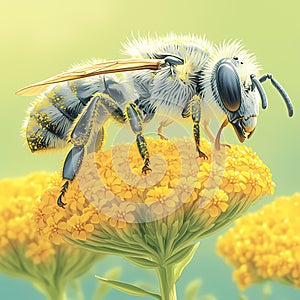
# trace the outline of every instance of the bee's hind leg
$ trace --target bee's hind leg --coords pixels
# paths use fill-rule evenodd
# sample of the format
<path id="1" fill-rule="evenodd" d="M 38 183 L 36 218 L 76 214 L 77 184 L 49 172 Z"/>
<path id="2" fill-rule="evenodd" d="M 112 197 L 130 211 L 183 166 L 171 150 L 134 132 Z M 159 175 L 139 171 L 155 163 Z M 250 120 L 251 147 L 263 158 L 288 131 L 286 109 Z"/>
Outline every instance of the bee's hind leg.
<path id="1" fill-rule="evenodd" d="M 144 162 L 144 164 L 142 168 L 142 172 L 143 174 L 147 174 L 151 169 L 149 165 L 150 165 L 149 153 L 148 151 L 147 144 L 143 135 L 143 125 L 142 127 L 143 121 L 142 114 L 140 110 L 136 104 L 134 103 L 128 103 L 125 108 L 125 114 L 130 124 L 131 128 L 133 132 L 136 136 L 136 141 L 138 149 L 142 158 Z"/>
<path id="2" fill-rule="evenodd" d="M 57 200 L 57 205 L 64 208 L 65 204 L 62 200 L 68 188 L 69 184 L 69 182 L 73 180 L 78 172 L 80 168 L 84 155 L 84 146 L 74 146 L 69 152 L 65 160 L 63 168 L 63 172 L 62 177 L 66 180 L 62 187 L 60 194 Z"/>
<path id="3" fill-rule="evenodd" d="M 62 176 L 62 178 L 66 180 L 62 187 L 60 194 L 58 197 L 57 202 L 58 206 L 63 207 L 67 204 L 62 201 L 62 199 L 67 191 L 69 184 L 76 176 L 79 171 L 84 157 L 85 151 L 85 146 L 88 145 L 87 150 L 89 152 L 91 152 L 102 145 L 104 132 L 101 122 L 99 120 L 99 115 L 104 116 L 102 105 L 98 106 L 101 99 L 98 95 L 92 98 L 92 99 L 75 121 L 74 123 L 75 125 L 72 130 L 70 134 L 70 141 L 73 146 L 69 152 L 64 162 Z M 93 127 L 98 127 L 94 125 L 99 125 L 100 129 L 94 137 L 95 138 L 91 139 L 92 132 Z"/>

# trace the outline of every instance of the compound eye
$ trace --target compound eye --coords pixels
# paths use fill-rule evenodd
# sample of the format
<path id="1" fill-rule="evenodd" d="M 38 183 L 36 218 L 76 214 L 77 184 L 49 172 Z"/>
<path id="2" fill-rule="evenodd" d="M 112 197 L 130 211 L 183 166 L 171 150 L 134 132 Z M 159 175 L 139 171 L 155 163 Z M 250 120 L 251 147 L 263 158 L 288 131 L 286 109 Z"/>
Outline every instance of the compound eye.
<path id="1" fill-rule="evenodd" d="M 231 112 L 235 112 L 240 108 L 241 102 L 241 85 L 239 77 L 234 67 L 228 63 L 221 63 L 217 70 L 216 78 L 217 88 L 222 102 L 226 109 Z"/>

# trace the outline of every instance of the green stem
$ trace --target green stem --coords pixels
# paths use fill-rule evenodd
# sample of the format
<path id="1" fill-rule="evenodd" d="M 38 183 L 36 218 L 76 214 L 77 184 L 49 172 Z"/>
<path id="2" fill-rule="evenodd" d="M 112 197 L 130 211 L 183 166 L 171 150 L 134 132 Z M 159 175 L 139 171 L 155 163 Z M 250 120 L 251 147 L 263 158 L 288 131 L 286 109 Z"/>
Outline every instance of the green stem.
<path id="1" fill-rule="evenodd" d="M 56 286 L 52 284 L 47 284 L 46 282 L 40 283 L 42 282 L 38 282 L 34 285 L 45 295 L 46 295 L 48 300 L 67 300 L 65 286 Z"/>
<path id="2" fill-rule="evenodd" d="M 166 266 L 162 266 L 156 269 L 159 283 L 160 284 L 161 298 L 163 300 L 177 300 L 176 291 L 176 284 L 174 271 L 174 267 L 172 265 L 168 265 Z"/>
<path id="3" fill-rule="evenodd" d="M 65 300 L 67 299 L 65 291 L 51 290 L 53 291 L 48 291 L 48 300 Z"/>

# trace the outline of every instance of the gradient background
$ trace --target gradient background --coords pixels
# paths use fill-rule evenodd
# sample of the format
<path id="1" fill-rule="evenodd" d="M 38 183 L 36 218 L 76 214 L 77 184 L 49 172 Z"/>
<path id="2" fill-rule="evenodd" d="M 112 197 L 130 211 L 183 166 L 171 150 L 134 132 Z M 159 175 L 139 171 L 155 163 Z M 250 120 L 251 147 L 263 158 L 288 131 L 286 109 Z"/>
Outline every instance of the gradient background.
<path id="1" fill-rule="evenodd" d="M 269 82 L 264 86 L 269 98 L 269 109 L 261 113 L 256 131 L 252 139 L 246 142 L 246 146 L 251 146 L 271 169 L 276 185 L 275 196 L 290 195 L 300 190 L 300 166 L 299 155 L 300 151 L 299 118 L 300 104 L 299 99 L 300 39 L 299 0 L 274 1 L 264 0 L 240 1 L 236 0 L 218 1 L 189 0 L 183 1 L 150 1 L 54 0 L 50 1 L 32 0 L 20 1 L 16 0 L 2 1 L 0 14 L 1 58 L 1 96 L 0 123 L 1 133 L 0 178 L 21 176 L 37 170 L 59 171 L 64 154 L 31 155 L 25 146 L 20 134 L 21 125 L 27 108 L 34 97 L 19 97 L 14 94 L 16 89 L 56 74 L 75 64 L 93 57 L 111 59 L 123 57 L 120 53 L 121 43 L 133 34 L 157 33 L 163 35 L 167 32 L 205 34 L 209 40 L 218 43 L 225 39 L 240 39 L 247 49 L 255 53 L 265 72 L 271 72 L 286 89 L 293 101 L 296 113 L 293 118 L 289 120 L 283 101 Z M 200 248 L 178 283 L 178 298 L 182 299 L 185 285 L 193 279 L 201 277 L 203 281 L 202 293 L 212 293 L 220 299 L 238 299 L 239 293 L 231 279 L 231 267 L 227 266 L 215 253 L 216 235 L 202 240 Z M 128 282 L 145 281 L 155 284 L 154 274 L 137 268 L 116 257 L 112 257 L 97 265 L 95 269 L 83 282 L 85 298 L 91 300 L 91 294 L 97 283 L 92 274 L 102 275 L 111 267 L 120 265 L 123 269 L 121 279 Z M 28 283 L 0 275 L 0 299 L 46 299 Z M 273 293 L 271 299 L 299 299 L 300 292 L 279 284 L 272 284 Z M 259 299 L 263 286 L 256 286 L 248 289 L 245 293 L 251 299 Z M 135 298 L 115 291 L 109 294 L 105 299 L 130 299 Z M 239 143 L 230 127 L 225 130 L 226 141 Z M 256 210 L 274 198 L 268 197 L 250 210 Z"/>

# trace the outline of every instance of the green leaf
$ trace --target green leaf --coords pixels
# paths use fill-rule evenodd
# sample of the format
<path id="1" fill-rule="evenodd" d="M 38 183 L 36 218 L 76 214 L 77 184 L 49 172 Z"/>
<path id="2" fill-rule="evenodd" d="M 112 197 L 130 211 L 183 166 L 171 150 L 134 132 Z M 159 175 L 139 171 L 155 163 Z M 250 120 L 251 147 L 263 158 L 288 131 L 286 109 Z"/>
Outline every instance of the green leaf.
<path id="1" fill-rule="evenodd" d="M 139 296 L 151 296 L 161 300 L 161 296 L 158 294 L 147 291 L 141 288 L 134 285 L 119 281 L 111 280 L 97 276 L 96 277 L 97 279 L 106 284 L 112 287 L 128 294 Z"/>
<path id="2" fill-rule="evenodd" d="M 267 299 L 271 296 L 272 292 L 272 288 L 270 284 L 265 284 L 263 287 L 262 295 L 262 299 L 265 300 Z"/>
<path id="3" fill-rule="evenodd" d="M 152 269 L 157 267 L 158 266 L 156 262 L 152 261 L 151 260 L 140 257 L 133 257 L 129 256 L 131 257 L 126 257 L 127 260 L 139 266 L 139 267 L 146 268 L 150 268 Z"/>
<path id="4" fill-rule="evenodd" d="M 92 299 L 94 300 L 98 300 L 103 299 L 106 294 L 110 291 L 111 287 L 107 285 L 99 284 L 98 285 L 95 291 Z M 121 268 L 117 267 L 108 271 L 105 275 L 105 277 L 110 279 L 111 280 L 116 280 L 120 277 L 121 273 Z"/>
<path id="5" fill-rule="evenodd" d="M 200 279 L 196 279 L 189 283 L 185 290 L 185 294 L 184 299 L 187 300 L 197 300 L 200 289 L 202 283 Z"/>
<path id="6" fill-rule="evenodd" d="M 214 295 L 210 294 L 206 294 L 208 295 L 205 295 L 201 297 L 200 296 L 200 300 L 217 300 L 217 299 Z"/>
<path id="7" fill-rule="evenodd" d="M 71 288 L 74 292 L 76 296 L 76 299 L 79 300 L 84 300 L 84 296 L 82 290 L 82 288 L 81 288 L 79 280 L 73 280 L 70 282 L 70 286 Z"/>
<path id="8" fill-rule="evenodd" d="M 186 256 L 189 255 L 194 254 L 199 245 L 199 241 L 198 243 L 187 246 L 179 250 L 172 255 L 167 258 L 166 263 L 167 264 L 169 265 L 173 265 L 179 263 L 183 260 L 185 260 Z"/>
<path id="9" fill-rule="evenodd" d="M 161 228 L 162 233 L 163 237 L 166 237 L 168 233 L 168 228 L 166 224 L 164 223 L 162 223 Z"/>
<path id="10" fill-rule="evenodd" d="M 175 256 L 170 258 L 170 262 L 175 261 L 176 264 L 175 265 L 174 271 L 175 281 L 177 281 L 181 275 L 184 269 L 189 263 L 192 259 L 195 253 L 199 246 L 200 242 L 199 242 L 195 244 L 187 247 L 175 254 Z M 177 264 L 176 262 L 177 260 Z"/>

